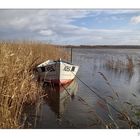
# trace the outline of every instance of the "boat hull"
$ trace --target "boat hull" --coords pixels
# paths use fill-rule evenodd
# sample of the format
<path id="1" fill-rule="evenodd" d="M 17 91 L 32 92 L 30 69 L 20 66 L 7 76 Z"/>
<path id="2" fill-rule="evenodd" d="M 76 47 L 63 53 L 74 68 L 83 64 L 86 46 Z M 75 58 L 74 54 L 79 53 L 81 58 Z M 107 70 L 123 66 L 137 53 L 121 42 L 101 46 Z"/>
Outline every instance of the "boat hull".
<path id="1" fill-rule="evenodd" d="M 47 80 L 46 78 L 45 82 L 57 84 L 62 85 L 60 84 L 65 84 L 69 83 L 74 79 L 65 79 L 57 80 L 59 79 Z"/>
<path id="2" fill-rule="evenodd" d="M 53 63 L 49 65 L 47 65 L 43 67 L 41 66 L 42 67 L 38 67 L 38 78 L 40 81 L 47 82 L 52 82 L 56 84 L 66 84 L 70 82 L 74 79 L 79 68 L 78 66 L 68 63 L 62 62 L 61 61 L 59 62 Z"/>

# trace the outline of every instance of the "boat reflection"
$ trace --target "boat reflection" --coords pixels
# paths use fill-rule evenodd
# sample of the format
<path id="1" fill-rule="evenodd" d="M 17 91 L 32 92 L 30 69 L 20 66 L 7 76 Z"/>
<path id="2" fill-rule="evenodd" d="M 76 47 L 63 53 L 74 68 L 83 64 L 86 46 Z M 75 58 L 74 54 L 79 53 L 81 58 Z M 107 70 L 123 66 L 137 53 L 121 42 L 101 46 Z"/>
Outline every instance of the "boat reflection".
<path id="1" fill-rule="evenodd" d="M 46 103 L 56 115 L 58 119 L 61 118 L 64 112 L 65 111 L 68 104 L 71 100 L 73 100 L 77 92 L 78 88 L 78 82 L 77 84 L 76 80 L 74 80 L 69 83 L 64 85 L 54 85 L 53 83 L 49 83 L 45 84 L 44 89 L 45 87 L 45 94 L 46 94 L 48 95 L 44 97 L 44 100 Z"/>

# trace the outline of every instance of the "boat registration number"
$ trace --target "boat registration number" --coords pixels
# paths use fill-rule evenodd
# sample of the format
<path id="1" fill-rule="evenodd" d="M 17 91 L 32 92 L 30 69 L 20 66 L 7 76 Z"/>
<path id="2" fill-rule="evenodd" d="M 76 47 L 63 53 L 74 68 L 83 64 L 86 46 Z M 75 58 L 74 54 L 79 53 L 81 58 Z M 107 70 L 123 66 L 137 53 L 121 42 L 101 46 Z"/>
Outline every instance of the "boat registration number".
<path id="1" fill-rule="evenodd" d="M 49 66 L 45 69 L 50 72 L 52 72 L 56 70 L 52 67 L 54 66 Z"/>
<path id="2" fill-rule="evenodd" d="M 71 69 L 71 67 L 69 66 L 65 66 L 64 69 L 64 71 L 70 71 Z"/>

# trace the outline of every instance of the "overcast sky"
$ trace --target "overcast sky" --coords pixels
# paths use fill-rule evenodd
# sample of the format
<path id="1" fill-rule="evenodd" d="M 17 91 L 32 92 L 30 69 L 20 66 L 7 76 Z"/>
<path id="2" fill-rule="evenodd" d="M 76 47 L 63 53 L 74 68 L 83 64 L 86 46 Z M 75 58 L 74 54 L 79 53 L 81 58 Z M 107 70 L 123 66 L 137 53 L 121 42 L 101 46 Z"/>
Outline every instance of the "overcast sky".
<path id="1" fill-rule="evenodd" d="M 74 10 L 69 10 L 0 10 L 0 40 L 36 40 L 59 44 L 67 44 L 80 45 L 84 44 L 97 45 L 101 44 L 105 45 L 127 44 L 131 45 L 132 44 L 140 44 L 140 10 L 82 10 Z"/>

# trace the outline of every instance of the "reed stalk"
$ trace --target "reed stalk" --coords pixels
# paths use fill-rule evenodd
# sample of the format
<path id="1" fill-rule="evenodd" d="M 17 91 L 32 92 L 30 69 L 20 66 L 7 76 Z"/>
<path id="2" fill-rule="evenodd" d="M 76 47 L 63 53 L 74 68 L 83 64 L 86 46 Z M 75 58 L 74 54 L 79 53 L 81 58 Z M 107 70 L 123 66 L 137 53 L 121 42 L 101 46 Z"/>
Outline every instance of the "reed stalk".
<path id="1" fill-rule="evenodd" d="M 35 104 L 38 99 L 39 99 L 42 91 L 41 86 L 34 80 L 33 79 L 33 70 L 35 66 L 42 62 L 47 60 L 48 59 L 57 59 L 61 57 L 63 59 L 67 59 L 67 55 L 64 50 L 60 48 L 53 45 L 40 43 L 38 42 L 30 42 L 22 41 L 15 42 L 13 41 L 9 42 L 1 41 L 0 44 L 0 117 L 0 128 L 21 128 L 21 122 L 20 124 L 22 109 L 23 111 L 24 104 Z"/>

